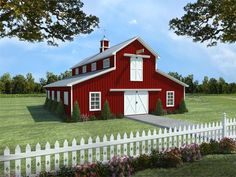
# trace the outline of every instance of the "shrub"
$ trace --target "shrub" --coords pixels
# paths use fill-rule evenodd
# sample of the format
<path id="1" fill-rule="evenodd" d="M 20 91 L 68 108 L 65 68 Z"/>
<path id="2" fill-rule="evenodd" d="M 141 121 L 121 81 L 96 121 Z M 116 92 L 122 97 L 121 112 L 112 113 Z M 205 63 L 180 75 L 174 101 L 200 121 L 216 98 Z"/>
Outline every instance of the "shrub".
<path id="1" fill-rule="evenodd" d="M 47 108 L 49 110 L 51 110 L 52 105 L 52 101 L 53 100 L 49 99 L 47 105 L 46 109 Z"/>
<path id="2" fill-rule="evenodd" d="M 95 163 L 90 164 L 80 165 L 76 167 L 76 177 L 100 177 L 99 171 L 98 169 L 98 165 Z"/>
<path id="3" fill-rule="evenodd" d="M 161 153 L 160 154 L 160 163 L 161 167 L 165 168 L 178 167 L 182 165 L 183 163 L 182 158 L 180 157 L 182 157 L 179 149 L 177 148 L 173 148 L 175 149 L 172 149 L 165 151 Z"/>
<path id="4" fill-rule="evenodd" d="M 232 152 L 236 150 L 236 144 L 234 140 L 230 138 L 223 138 L 219 143 L 220 152 L 224 154 L 232 153 Z"/>
<path id="5" fill-rule="evenodd" d="M 74 122 L 78 122 L 80 119 L 80 109 L 77 101 L 76 101 L 73 107 L 72 120 Z"/>
<path id="6" fill-rule="evenodd" d="M 210 144 L 211 154 L 219 154 L 220 152 L 220 146 L 218 141 L 212 140 L 211 139 Z"/>
<path id="7" fill-rule="evenodd" d="M 185 101 L 183 98 L 180 103 L 179 110 L 178 111 L 179 113 L 183 113 L 188 112 L 188 110 L 186 106 Z"/>
<path id="8" fill-rule="evenodd" d="M 97 119 L 95 115 L 90 115 L 89 117 L 89 121 L 92 121 L 97 120 Z"/>
<path id="9" fill-rule="evenodd" d="M 90 116 L 86 114 L 81 114 L 80 119 L 80 121 L 85 122 L 85 121 L 89 121 Z"/>
<path id="10" fill-rule="evenodd" d="M 58 103 L 56 102 L 58 101 L 52 101 L 51 107 L 50 111 L 55 112 L 57 108 Z"/>
<path id="11" fill-rule="evenodd" d="M 120 157 L 118 156 L 114 156 L 108 163 L 109 170 L 110 174 L 109 176 L 114 177 L 130 177 L 133 173 L 134 171 L 132 165 L 132 158 L 131 158 L 127 156 Z"/>
<path id="12" fill-rule="evenodd" d="M 60 101 L 57 105 L 56 111 L 55 111 L 57 115 L 64 119 L 66 118 L 65 113 L 63 102 L 60 100 Z"/>
<path id="13" fill-rule="evenodd" d="M 162 154 L 157 150 L 152 150 L 151 154 L 150 155 L 150 164 L 152 168 L 155 168 L 163 166 L 161 164 L 161 158 Z"/>
<path id="14" fill-rule="evenodd" d="M 211 147 L 209 143 L 203 142 L 204 143 L 200 144 L 200 151 L 202 155 L 205 155 L 212 154 L 212 152 Z"/>
<path id="15" fill-rule="evenodd" d="M 193 162 L 201 159 L 200 147 L 196 144 L 189 144 L 191 145 L 187 145 L 179 150 L 181 150 L 181 155 L 184 162 Z"/>
<path id="16" fill-rule="evenodd" d="M 112 118 L 112 113 L 111 113 L 108 101 L 106 100 L 104 104 L 104 106 L 101 114 L 101 118 L 105 120 Z"/>
<path id="17" fill-rule="evenodd" d="M 70 167 L 66 167 L 64 166 L 60 168 L 60 169 L 56 174 L 57 177 L 76 177 L 76 168 Z"/>
<path id="18" fill-rule="evenodd" d="M 160 115 L 158 116 L 164 115 L 164 112 L 162 103 L 161 99 L 158 99 L 156 104 L 156 108 L 154 112 L 155 115 Z"/>
<path id="19" fill-rule="evenodd" d="M 150 156 L 146 155 L 147 154 L 143 154 L 139 156 L 134 159 L 133 160 L 132 164 L 133 164 L 134 171 L 140 171 L 150 167 L 151 161 Z"/>
<path id="20" fill-rule="evenodd" d="M 50 100 L 46 97 L 44 105 L 45 108 L 47 108 L 47 106 L 49 101 Z"/>

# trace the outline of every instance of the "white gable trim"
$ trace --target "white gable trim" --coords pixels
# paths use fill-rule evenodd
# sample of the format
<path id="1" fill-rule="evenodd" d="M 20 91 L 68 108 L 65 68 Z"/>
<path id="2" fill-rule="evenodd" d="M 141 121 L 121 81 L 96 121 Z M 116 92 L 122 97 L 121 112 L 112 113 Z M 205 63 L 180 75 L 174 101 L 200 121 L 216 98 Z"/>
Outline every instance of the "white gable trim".
<path id="1" fill-rule="evenodd" d="M 163 72 L 159 70 L 156 70 L 156 72 L 160 74 L 165 77 L 166 77 L 171 80 L 185 87 L 190 87 L 188 85 L 171 76 L 166 73 Z"/>
<path id="2" fill-rule="evenodd" d="M 131 91 L 162 91 L 162 89 L 158 88 L 157 89 L 153 88 L 147 88 L 141 89 L 137 89 L 133 88 L 135 89 L 110 89 L 110 92 L 116 92 Z"/>
<path id="3" fill-rule="evenodd" d="M 150 58 L 150 55 L 144 55 L 136 54 L 124 53 L 124 56 L 127 57 L 137 57 L 146 58 Z"/>

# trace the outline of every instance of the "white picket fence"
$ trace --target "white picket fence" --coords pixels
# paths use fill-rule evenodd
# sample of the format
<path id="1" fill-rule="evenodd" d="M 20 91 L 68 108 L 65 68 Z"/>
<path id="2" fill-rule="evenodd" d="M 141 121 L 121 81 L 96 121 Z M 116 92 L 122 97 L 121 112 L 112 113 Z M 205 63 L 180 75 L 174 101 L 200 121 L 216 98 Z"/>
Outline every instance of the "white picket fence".
<path id="1" fill-rule="evenodd" d="M 11 172 L 14 171 L 14 175 L 17 177 L 21 177 L 22 173 L 22 161 L 25 160 L 25 171 L 24 176 L 37 176 L 43 169 L 47 172 L 54 170 L 55 171 L 59 170 L 61 165 L 68 166 L 70 165 L 75 166 L 78 164 L 90 163 L 98 161 L 106 162 L 114 156 L 116 155 L 120 156 L 122 155 L 137 156 L 141 154 L 148 154 L 153 149 L 165 150 L 172 147 L 180 147 L 184 145 L 193 143 L 200 144 L 203 142 L 208 142 L 212 139 L 215 140 L 219 140 L 225 137 L 236 139 L 236 119 L 227 119 L 225 113 L 222 122 L 218 122 L 199 124 L 171 129 L 161 129 L 157 132 L 155 129 L 151 133 L 150 129 L 146 135 L 145 131 L 135 133 L 135 137 L 132 131 L 128 136 L 125 132 L 122 138 L 119 133 L 115 139 L 112 134 L 109 138 L 109 140 L 105 134 L 101 141 L 97 135 L 95 141 L 90 137 L 87 142 L 82 138 L 79 144 L 74 138 L 70 146 L 67 140 L 64 141 L 63 146 L 60 147 L 59 142 L 56 141 L 53 148 L 48 142 L 43 150 L 38 142 L 34 150 L 31 150 L 31 146 L 27 145 L 24 153 L 18 144 L 16 147 L 14 153 L 10 153 L 8 146 L 4 151 L 4 155 L 0 156 L 0 163 L 3 162 L 4 166 L 4 176 L 8 177 L 12 176 Z M 11 162 L 14 162 L 14 170 L 11 169 Z M 31 164 L 36 164 L 34 169 Z"/>

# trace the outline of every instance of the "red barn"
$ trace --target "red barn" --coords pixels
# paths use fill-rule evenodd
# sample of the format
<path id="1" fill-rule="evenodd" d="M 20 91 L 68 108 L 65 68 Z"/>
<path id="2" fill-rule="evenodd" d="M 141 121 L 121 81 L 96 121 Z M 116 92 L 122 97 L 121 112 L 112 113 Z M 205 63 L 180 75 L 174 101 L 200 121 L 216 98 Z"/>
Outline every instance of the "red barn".
<path id="1" fill-rule="evenodd" d="M 158 97 L 162 100 L 163 107 L 167 110 L 171 110 L 178 109 L 181 101 L 185 96 L 185 90 L 186 84 L 172 77 L 156 68 L 159 56 L 152 48 L 139 37 L 135 37 L 109 48 L 109 41 L 105 37 L 101 40 L 100 52 L 90 57 L 86 58 L 72 67 L 72 77 L 49 84 L 45 86 L 47 91 L 47 97 L 53 100 L 62 100 L 65 106 L 67 114 L 70 115 L 73 110 L 73 105 L 77 100 L 82 114 L 99 116 L 105 101 L 108 101 L 112 113 L 116 115 L 121 114 L 127 115 L 138 114 L 147 114 L 154 111 Z"/>

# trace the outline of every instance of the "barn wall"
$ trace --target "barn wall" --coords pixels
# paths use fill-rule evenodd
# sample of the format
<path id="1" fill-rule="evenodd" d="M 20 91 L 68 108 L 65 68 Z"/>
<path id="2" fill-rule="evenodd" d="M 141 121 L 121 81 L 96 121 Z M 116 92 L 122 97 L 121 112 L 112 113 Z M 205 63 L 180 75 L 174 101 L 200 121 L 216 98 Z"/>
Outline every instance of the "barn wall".
<path id="1" fill-rule="evenodd" d="M 183 99 L 183 95 L 184 87 L 163 76 L 159 74 L 155 71 L 155 56 L 150 53 L 140 42 L 136 40 L 132 43 L 117 53 L 116 70 L 103 75 L 73 86 L 73 96 L 74 102 L 78 100 L 82 114 L 96 115 L 100 115 L 100 111 L 89 112 L 89 92 L 94 91 L 100 91 L 102 96 L 102 107 L 106 99 L 108 100 L 112 112 L 116 114 L 124 113 L 124 92 L 110 92 L 110 88 L 135 88 L 139 89 L 144 88 L 160 88 L 163 90 L 159 92 L 149 92 L 149 112 L 154 111 L 158 97 L 159 99 L 160 97 L 163 103 L 164 109 L 177 109 L 181 100 Z M 148 59 L 143 59 L 143 82 L 136 82 L 130 81 L 130 57 L 123 57 L 124 53 L 136 53 L 136 50 L 142 49 L 143 47 L 145 50 L 144 54 L 152 57 Z M 171 108 L 166 108 L 166 91 L 175 91 L 175 107 Z M 102 65 L 99 61 L 98 63 Z"/>

